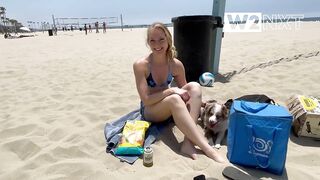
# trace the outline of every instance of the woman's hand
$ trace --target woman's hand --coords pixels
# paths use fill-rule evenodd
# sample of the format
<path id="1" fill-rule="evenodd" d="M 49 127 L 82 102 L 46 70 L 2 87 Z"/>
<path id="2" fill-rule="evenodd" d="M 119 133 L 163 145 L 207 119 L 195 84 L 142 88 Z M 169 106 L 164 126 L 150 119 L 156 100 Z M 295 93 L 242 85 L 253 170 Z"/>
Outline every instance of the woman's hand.
<path id="1" fill-rule="evenodd" d="M 175 87 L 173 88 L 172 88 L 174 92 L 174 94 L 178 94 L 182 99 L 185 103 L 186 102 L 190 99 L 190 96 L 187 90 L 182 89 Z"/>

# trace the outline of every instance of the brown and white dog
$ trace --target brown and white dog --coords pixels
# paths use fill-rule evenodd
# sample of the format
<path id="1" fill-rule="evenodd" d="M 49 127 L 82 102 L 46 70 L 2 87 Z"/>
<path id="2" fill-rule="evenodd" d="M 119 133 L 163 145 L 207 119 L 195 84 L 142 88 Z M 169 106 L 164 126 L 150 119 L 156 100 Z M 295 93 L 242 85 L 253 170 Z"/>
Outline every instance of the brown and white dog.
<path id="1" fill-rule="evenodd" d="M 216 139 L 214 145 L 215 148 L 219 149 L 221 146 L 221 142 L 224 137 L 226 131 L 228 127 L 228 111 L 227 107 L 223 104 L 221 104 L 214 100 L 210 100 L 202 104 L 201 119 L 205 132 L 205 136 L 208 138 L 209 142 L 214 140 L 213 139 L 214 135 L 216 135 Z"/>

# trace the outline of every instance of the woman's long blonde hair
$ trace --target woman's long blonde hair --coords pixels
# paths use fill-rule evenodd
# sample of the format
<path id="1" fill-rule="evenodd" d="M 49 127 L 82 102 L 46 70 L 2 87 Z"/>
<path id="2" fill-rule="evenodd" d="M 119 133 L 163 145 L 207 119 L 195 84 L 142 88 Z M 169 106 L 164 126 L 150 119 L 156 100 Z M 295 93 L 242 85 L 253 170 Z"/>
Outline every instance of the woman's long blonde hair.
<path id="1" fill-rule="evenodd" d="M 171 34 L 167 27 L 162 23 L 160 22 L 155 22 L 150 26 L 148 27 L 147 34 L 147 45 L 149 46 L 150 31 L 154 29 L 160 29 L 164 32 L 167 39 L 168 44 L 168 48 L 166 52 L 166 53 L 168 60 L 174 60 L 172 59 L 176 58 L 176 51 L 174 46 L 173 45 L 172 35 Z"/>

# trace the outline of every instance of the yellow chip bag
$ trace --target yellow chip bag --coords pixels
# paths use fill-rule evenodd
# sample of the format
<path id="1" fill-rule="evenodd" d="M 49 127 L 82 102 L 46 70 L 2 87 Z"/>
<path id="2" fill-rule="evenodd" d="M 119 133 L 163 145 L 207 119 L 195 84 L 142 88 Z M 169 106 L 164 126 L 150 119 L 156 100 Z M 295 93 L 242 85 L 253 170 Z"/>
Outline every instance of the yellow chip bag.
<path id="1" fill-rule="evenodd" d="M 143 146 L 144 142 L 145 134 L 150 124 L 149 122 L 140 120 L 135 120 L 131 121 L 127 121 L 125 125 L 122 133 L 122 137 L 118 146 L 115 151 L 116 156 L 117 155 L 139 155 L 143 154 Z"/>

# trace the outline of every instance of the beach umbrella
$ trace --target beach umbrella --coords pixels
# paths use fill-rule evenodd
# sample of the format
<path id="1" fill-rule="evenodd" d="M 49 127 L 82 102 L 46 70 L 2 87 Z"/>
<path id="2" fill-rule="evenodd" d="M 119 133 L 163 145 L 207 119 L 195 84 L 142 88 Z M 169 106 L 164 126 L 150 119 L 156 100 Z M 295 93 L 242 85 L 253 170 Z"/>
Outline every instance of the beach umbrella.
<path id="1" fill-rule="evenodd" d="M 31 30 L 27 27 L 22 27 L 19 29 L 25 31 L 30 32 Z"/>

